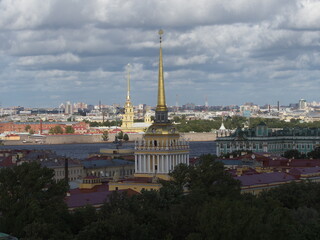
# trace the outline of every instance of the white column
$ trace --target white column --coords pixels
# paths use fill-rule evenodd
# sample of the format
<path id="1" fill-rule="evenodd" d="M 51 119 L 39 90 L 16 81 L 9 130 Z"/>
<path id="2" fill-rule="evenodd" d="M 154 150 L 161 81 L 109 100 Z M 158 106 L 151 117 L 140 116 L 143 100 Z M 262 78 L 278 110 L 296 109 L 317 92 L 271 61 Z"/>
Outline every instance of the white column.
<path id="1" fill-rule="evenodd" d="M 167 154 L 166 156 L 166 173 L 170 172 L 169 171 L 169 158 Z"/>
<path id="2" fill-rule="evenodd" d="M 165 160 L 164 155 L 161 156 L 162 166 L 162 173 L 165 172 Z"/>
<path id="3" fill-rule="evenodd" d="M 141 157 L 139 154 L 137 157 L 137 162 L 138 160 L 137 166 L 138 168 L 136 172 L 139 173 L 140 173 L 142 169 L 142 164 Z"/>
<path id="4" fill-rule="evenodd" d="M 135 172 L 138 172 L 138 157 L 139 156 L 135 155 Z"/>

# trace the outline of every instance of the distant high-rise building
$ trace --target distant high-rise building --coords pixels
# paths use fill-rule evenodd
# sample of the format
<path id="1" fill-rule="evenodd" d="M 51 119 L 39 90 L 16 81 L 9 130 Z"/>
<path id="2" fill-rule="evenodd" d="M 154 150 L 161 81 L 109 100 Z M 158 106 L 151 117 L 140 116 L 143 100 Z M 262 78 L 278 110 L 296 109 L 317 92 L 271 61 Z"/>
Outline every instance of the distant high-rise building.
<path id="1" fill-rule="evenodd" d="M 71 102 L 67 101 L 65 105 L 65 114 L 72 114 L 73 112 L 73 108 Z"/>
<path id="2" fill-rule="evenodd" d="M 307 103 L 305 99 L 300 99 L 299 102 L 299 109 L 302 110 L 306 109 L 307 105 Z"/>

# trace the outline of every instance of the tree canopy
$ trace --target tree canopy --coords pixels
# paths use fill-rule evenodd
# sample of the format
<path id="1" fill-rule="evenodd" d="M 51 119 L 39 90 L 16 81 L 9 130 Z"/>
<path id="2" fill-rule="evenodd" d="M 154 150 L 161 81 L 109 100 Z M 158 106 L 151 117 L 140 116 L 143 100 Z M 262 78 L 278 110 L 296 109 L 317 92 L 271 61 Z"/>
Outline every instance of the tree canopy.
<path id="1" fill-rule="evenodd" d="M 75 132 L 74 128 L 71 126 L 66 126 L 65 131 L 67 133 L 71 134 Z"/>
<path id="2" fill-rule="evenodd" d="M 127 133 L 126 132 L 123 136 L 123 140 L 127 142 L 128 140 L 129 142 L 129 137 Z"/>
<path id="3" fill-rule="evenodd" d="M 171 174 L 172 180 L 160 182 L 164 186 L 158 191 L 144 191 L 140 194 L 131 196 L 115 191 L 98 211 L 93 207 L 88 205 L 71 212 L 67 211 L 63 200 L 67 188 L 64 181 L 56 183 L 52 179 L 53 171 L 46 168 L 42 168 L 37 164 L 23 164 L 17 167 L 0 170 L 0 231 L 6 232 L 23 239 L 152 239 L 210 239 L 233 240 L 251 239 L 255 240 L 266 239 L 284 240 L 291 239 L 297 240 L 320 239 L 320 187 L 319 183 L 306 182 L 286 184 L 255 196 L 251 194 L 240 194 L 240 183 L 224 170 L 224 166 L 211 155 L 203 155 L 195 166 L 178 165 Z"/>
<path id="4" fill-rule="evenodd" d="M 50 128 L 49 133 L 52 134 L 63 134 L 64 131 L 63 130 L 61 126 L 60 125 L 56 125 L 55 127 Z"/>
<path id="5" fill-rule="evenodd" d="M 274 118 L 268 119 L 270 118 L 248 118 L 240 116 L 235 116 L 229 117 L 224 118 L 223 122 L 225 127 L 228 129 L 244 128 L 242 127 L 247 126 L 250 128 L 255 128 L 259 123 L 264 122 L 270 128 L 293 128 L 297 127 L 306 128 L 320 128 L 320 121 L 318 121 L 307 123 L 303 122 L 302 124 L 298 119 L 293 119 L 289 122 L 282 120 Z M 222 123 L 222 117 L 217 117 L 212 120 L 188 120 L 185 116 L 179 117 L 174 115 L 173 120 L 175 124 L 176 122 L 178 131 L 183 132 L 188 132 L 192 131 L 197 132 L 208 132 L 219 129 Z"/>
<path id="6" fill-rule="evenodd" d="M 66 224 L 67 208 L 64 199 L 67 188 L 66 182 L 62 181 L 56 183 L 53 179 L 53 170 L 46 168 L 41 168 L 39 164 L 35 163 L 23 163 L 22 165 L 11 168 L 5 168 L 0 170 L 0 232 L 4 232 L 9 233 L 20 238 L 41 239 L 49 239 L 55 236 L 63 236 L 69 234 L 69 230 Z"/>

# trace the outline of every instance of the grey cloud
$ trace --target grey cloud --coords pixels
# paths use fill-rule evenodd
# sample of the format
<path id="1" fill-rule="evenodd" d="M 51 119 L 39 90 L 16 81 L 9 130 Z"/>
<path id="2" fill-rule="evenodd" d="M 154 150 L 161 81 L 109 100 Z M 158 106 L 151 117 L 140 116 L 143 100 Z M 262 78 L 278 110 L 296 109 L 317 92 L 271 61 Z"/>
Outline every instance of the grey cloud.
<path id="1" fill-rule="evenodd" d="M 318 100 L 318 85 L 319 47 L 320 43 L 319 22 L 320 14 L 318 1 L 308 0 L 245 0 L 151 1 L 127 0 L 93 1 L 31 0 L 27 2 L 2 0 L 0 6 L 0 79 L 2 96 L 7 96 L 18 91 L 21 97 L 11 100 L 13 103 L 24 98 L 31 102 L 43 101 L 49 105 L 53 101 L 80 99 L 104 99 L 111 102 L 123 102 L 125 97 L 125 67 L 127 63 L 132 63 L 132 94 L 134 103 L 154 103 L 154 95 L 156 94 L 159 39 L 156 31 L 163 26 L 165 31 L 163 45 L 165 74 L 169 103 L 174 104 L 174 95 L 181 94 L 180 101 L 204 103 L 203 94 L 207 94 L 210 103 L 224 104 L 241 103 L 245 101 L 256 101 L 263 104 L 268 99 L 284 98 L 286 88 L 295 93 L 287 96 L 289 100 L 301 95 Z M 49 99 L 42 96 L 55 96 Z"/>

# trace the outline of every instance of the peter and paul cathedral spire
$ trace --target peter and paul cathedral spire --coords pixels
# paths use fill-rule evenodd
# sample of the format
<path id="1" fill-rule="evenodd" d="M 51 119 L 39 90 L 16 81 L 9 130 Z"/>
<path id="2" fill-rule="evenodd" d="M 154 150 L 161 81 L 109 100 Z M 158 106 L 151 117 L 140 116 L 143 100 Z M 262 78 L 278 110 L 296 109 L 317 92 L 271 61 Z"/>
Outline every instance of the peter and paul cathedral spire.
<path id="1" fill-rule="evenodd" d="M 131 65 L 129 63 L 127 66 L 127 96 L 126 100 L 127 106 L 129 102 L 129 105 L 131 105 L 130 94 L 130 72 L 131 68 L 130 70 Z"/>
<path id="2" fill-rule="evenodd" d="M 128 64 L 127 67 L 128 68 L 127 71 L 128 69 L 127 76 L 127 101 L 130 101 L 130 64 Z"/>
<path id="3" fill-rule="evenodd" d="M 125 109 L 125 113 L 123 116 L 121 128 L 124 130 L 128 130 L 128 129 L 132 128 L 134 121 L 134 113 L 133 106 L 130 99 L 130 64 L 128 64 L 127 67 L 127 93 L 126 102 L 124 107 Z"/>
<path id="4" fill-rule="evenodd" d="M 155 123 L 168 123 L 168 110 L 166 105 L 165 94 L 164 80 L 163 67 L 162 49 L 161 42 L 162 44 L 162 40 L 163 30 L 159 30 L 160 40 L 160 49 L 159 58 L 158 87 L 158 92 L 157 105 L 156 110 Z"/>

